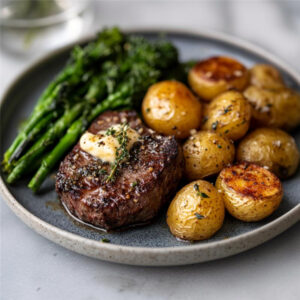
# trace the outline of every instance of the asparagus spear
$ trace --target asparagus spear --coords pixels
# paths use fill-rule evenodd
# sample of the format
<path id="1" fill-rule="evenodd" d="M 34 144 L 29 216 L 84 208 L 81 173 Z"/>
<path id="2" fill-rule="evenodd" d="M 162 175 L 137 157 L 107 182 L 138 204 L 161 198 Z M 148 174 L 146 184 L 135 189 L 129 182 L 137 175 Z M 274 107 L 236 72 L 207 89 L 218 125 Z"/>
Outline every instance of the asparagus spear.
<path id="1" fill-rule="evenodd" d="M 12 183 L 19 179 L 26 171 L 27 168 L 30 168 L 31 164 L 43 154 L 56 140 L 62 136 L 66 129 L 80 113 L 84 107 L 84 103 L 77 103 L 74 107 L 67 111 L 65 111 L 64 115 L 58 120 L 55 123 L 37 142 L 33 145 L 25 155 L 21 157 L 7 179 L 7 183 Z"/>
<path id="2" fill-rule="evenodd" d="M 21 154 L 23 149 L 27 147 L 29 143 L 33 141 L 39 135 L 40 131 L 44 129 L 46 127 L 48 127 L 52 120 L 56 117 L 57 113 L 54 111 L 55 112 L 51 112 L 42 119 L 40 121 L 32 130 L 27 136 L 27 138 L 22 140 L 22 141 L 15 150 L 13 154 L 10 159 L 11 161 L 19 158 Z M 7 167 L 12 166 L 12 163 L 11 165 L 7 165 Z"/>
<path id="3" fill-rule="evenodd" d="M 44 115 L 52 109 L 51 104 L 49 100 L 48 101 L 44 100 L 46 101 L 41 102 L 35 110 L 35 111 L 26 123 L 24 127 L 20 132 L 12 144 L 9 148 L 5 153 L 4 156 L 4 160 L 3 162 L 5 167 L 9 167 L 8 166 L 11 162 L 11 158 L 21 142 L 27 138 L 27 137 L 30 132 Z M 57 93 L 58 88 L 53 91 L 54 92 L 52 93 Z M 50 99 L 49 97 L 46 99 Z"/>

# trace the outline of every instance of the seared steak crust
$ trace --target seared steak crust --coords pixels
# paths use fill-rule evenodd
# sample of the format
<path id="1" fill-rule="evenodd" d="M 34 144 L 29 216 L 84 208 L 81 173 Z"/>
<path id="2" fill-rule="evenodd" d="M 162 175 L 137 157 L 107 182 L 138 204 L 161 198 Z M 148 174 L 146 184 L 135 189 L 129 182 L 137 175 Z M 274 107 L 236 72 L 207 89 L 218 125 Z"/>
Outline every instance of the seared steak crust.
<path id="1" fill-rule="evenodd" d="M 81 149 L 78 143 L 60 165 L 56 180 L 56 190 L 61 200 L 67 207 L 72 214 L 84 221 L 108 230 L 134 224 L 147 222 L 157 215 L 160 209 L 170 198 L 174 193 L 182 175 L 183 165 L 183 158 L 180 147 L 173 137 L 164 137 L 145 127 L 134 111 L 114 112 L 110 111 L 102 114 L 93 122 L 88 131 L 95 134 L 101 130 L 105 130 L 115 124 L 126 122 L 141 135 L 141 139 L 131 148 L 129 160 L 121 165 L 114 180 L 106 183 L 107 173 L 111 171 L 111 166 L 94 157 Z"/>

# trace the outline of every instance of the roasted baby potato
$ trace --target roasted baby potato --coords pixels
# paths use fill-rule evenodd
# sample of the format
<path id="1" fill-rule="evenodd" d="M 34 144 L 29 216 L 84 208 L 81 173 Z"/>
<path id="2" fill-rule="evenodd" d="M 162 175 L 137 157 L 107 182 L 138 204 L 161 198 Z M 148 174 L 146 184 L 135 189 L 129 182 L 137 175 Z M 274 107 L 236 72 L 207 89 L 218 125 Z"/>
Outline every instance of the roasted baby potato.
<path id="1" fill-rule="evenodd" d="M 142 109 L 143 117 L 148 126 L 156 131 L 166 135 L 174 135 L 178 138 L 187 138 L 190 134 L 190 130 L 199 128 L 201 124 L 201 114 L 202 112 L 201 103 L 185 85 L 176 81 L 162 81 L 151 86 L 146 94 L 142 104 Z"/>
<path id="2" fill-rule="evenodd" d="M 202 129 L 207 130 L 213 130 L 226 136 L 230 139 L 235 140 L 239 139 L 245 135 L 249 128 L 251 116 L 251 107 L 247 101 L 242 94 L 236 91 L 228 91 L 218 96 L 205 108 L 203 120 L 204 124 L 203 123 Z"/>
<path id="3" fill-rule="evenodd" d="M 274 67 L 270 65 L 264 64 L 255 64 L 250 70 L 250 84 L 256 86 L 260 88 L 269 89 L 279 89 L 284 87 L 284 83 L 282 78 L 278 70 Z"/>
<path id="4" fill-rule="evenodd" d="M 218 56 L 220 57 L 214 57 L 198 62 L 189 72 L 188 76 L 188 80 L 189 84 L 196 94 L 204 100 L 209 101 L 218 95 L 228 90 L 232 89 L 236 89 L 241 91 L 245 88 L 248 83 L 249 79 L 249 74 L 245 66 L 239 62 L 229 57 Z"/>
<path id="5" fill-rule="evenodd" d="M 252 222 L 261 220 L 272 214 L 278 207 L 283 197 L 283 190 L 279 179 L 272 173 L 264 168 L 255 164 L 241 163 L 226 168 L 222 170 L 217 179 L 216 184 L 218 191 L 222 193 L 226 209 L 231 215 L 240 220 L 248 222 Z"/>
<path id="6" fill-rule="evenodd" d="M 198 180 L 187 185 L 180 190 L 172 201 L 167 212 L 167 223 L 173 235 L 181 239 L 196 241 L 210 238 L 213 235 L 220 229 L 223 223 L 225 211 L 223 200 L 215 187 L 211 183 L 202 180 Z"/>
<path id="7" fill-rule="evenodd" d="M 300 125 L 300 95 L 291 89 L 285 88 L 274 90 L 263 89 L 255 86 L 250 86 L 244 91 L 244 95 L 249 102 L 252 106 L 252 113 L 253 125 L 257 127 L 273 127 L 280 128 L 288 130 L 292 129 Z"/>
<path id="8" fill-rule="evenodd" d="M 281 178 L 287 178 L 291 176 L 295 173 L 299 163 L 300 154 L 296 144 L 294 138 L 285 132 L 279 129 L 265 128 L 259 128 L 248 135 L 239 143 L 237 150 L 237 160 L 241 161 L 245 161 L 258 164 L 267 168 Z"/>
<path id="9" fill-rule="evenodd" d="M 223 136 L 218 133 L 207 131 L 201 131 L 191 136 L 183 145 L 183 150 L 185 161 L 185 173 L 187 178 L 191 180 L 200 179 L 208 176 L 213 175 L 221 171 L 224 167 L 233 162 L 235 154 L 235 149 L 233 144 L 230 140 Z"/>

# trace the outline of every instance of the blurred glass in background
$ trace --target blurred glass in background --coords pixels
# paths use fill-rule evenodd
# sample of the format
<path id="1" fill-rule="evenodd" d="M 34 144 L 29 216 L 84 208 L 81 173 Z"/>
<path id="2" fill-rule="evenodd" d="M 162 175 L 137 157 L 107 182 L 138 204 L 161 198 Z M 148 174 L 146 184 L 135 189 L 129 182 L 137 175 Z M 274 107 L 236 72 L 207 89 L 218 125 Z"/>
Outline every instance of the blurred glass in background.
<path id="1" fill-rule="evenodd" d="M 46 51 L 57 47 L 77 39 L 81 35 L 86 32 L 93 22 L 93 11 L 91 8 L 92 2 L 88 0 L 2 0 L 0 6 L 1 45 L 2 49 L 15 53 L 29 55 Z"/>

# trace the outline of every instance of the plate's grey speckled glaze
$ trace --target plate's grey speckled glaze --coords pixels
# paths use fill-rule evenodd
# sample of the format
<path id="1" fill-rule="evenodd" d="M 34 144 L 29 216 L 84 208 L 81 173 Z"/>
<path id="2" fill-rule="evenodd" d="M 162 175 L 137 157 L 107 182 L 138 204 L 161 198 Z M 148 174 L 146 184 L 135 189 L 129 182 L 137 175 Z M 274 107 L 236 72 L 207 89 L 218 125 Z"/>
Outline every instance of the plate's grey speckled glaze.
<path id="1" fill-rule="evenodd" d="M 2 194 L 7 203 L 18 216 L 28 225 L 47 238 L 65 247 L 77 252 L 100 259 L 129 264 L 142 265 L 171 265 L 188 264 L 215 259 L 235 254 L 260 244 L 282 232 L 295 223 L 300 220 L 300 187 L 299 182 L 300 174 L 299 169 L 297 175 L 284 182 L 284 199 L 279 209 L 270 217 L 258 223 L 244 223 L 227 216 L 223 227 L 214 237 L 206 241 L 193 244 L 180 242 L 171 235 L 165 222 L 165 212 L 150 225 L 131 229 L 127 231 L 108 234 L 82 225 L 71 219 L 61 207 L 54 190 L 54 175 L 49 178 L 38 195 L 33 195 L 26 186 L 27 180 L 11 187 L 6 185 L 2 173 L 0 185 Z M 52 53 L 36 63 L 15 80 L 2 99 L 1 110 L 1 157 L 15 136 L 18 126 L 28 115 L 32 109 L 38 97 L 53 77 L 63 66 L 73 45 L 69 45 Z M 267 62 L 277 65 L 282 72 L 288 85 L 299 90 L 300 78 L 294 71 L 268 53 L 249 44 L 221 34 L 214 33 L 184 32 L 163 30 L 179 49 L 182 60 L 193 59 L 200 59 L 215 55 L 229 55 L 238 59 L 248 66 L 258 62 Z M 157 31 L 139 31 L 149 39 L 155 39 L 158 35 Z M 299 146 L 300 143 L 300 130 L 293 132 Z M 110 239 L 110 243 L 100 242 L 103 237 Z"/>

